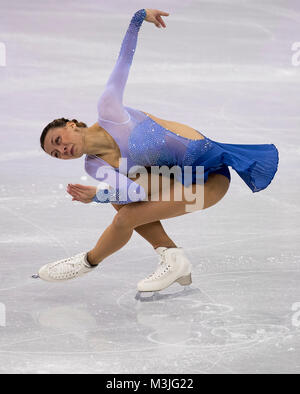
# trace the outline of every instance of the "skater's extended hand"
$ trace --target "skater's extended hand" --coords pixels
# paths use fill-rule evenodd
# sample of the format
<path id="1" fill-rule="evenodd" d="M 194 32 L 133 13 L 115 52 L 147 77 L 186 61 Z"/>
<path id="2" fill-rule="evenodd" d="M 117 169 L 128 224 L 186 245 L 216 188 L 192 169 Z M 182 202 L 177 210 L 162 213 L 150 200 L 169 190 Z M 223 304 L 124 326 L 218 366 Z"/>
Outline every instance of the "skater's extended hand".
<path id="1" fill-rule="evenodd" d="M 154 9 L 144 9 L 146 10 L 146 14 L 145 21 L 152 23 L 154 23 L 158 28 L 162 27 L 166 28 L 166 25 L 164 21 L 161 16 L 168 16 L 169 14 L 169 13 L 162 11 Z"/>
<path id="2" fill-rule="evenodd" d="M 73 197 L 71 201 L 79 201 L 83 203 L 88 203 L 92 202 L 94 196 L 96 195 L 97 189 L 95 186 L 87 186 L 78 184 L 72 185 L 74 184 L 68 184 L 67 188 L 67 192 Z"/>

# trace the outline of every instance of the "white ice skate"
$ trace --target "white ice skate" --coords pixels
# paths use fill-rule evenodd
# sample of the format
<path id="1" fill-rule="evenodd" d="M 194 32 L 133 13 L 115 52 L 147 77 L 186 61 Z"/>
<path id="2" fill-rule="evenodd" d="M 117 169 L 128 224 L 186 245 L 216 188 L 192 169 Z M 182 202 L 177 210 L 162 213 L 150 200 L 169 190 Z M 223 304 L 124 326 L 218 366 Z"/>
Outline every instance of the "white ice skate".
<path id="1" fill-rule="evenodd" d="M 153 292 L 162 290 L 177 282 L 181 285 L 184 286 L 190 285 L 192 283 L 191 272 L 192 266 L 190 262 L 186 256 L 182 247 L 176 248 L 168 248 L 160 247 L 156 249 L 160 256 L 160 261 L 156 270 L 156 271 L 138 283 L 137 287 L 140 292 Z"/>
<path id="2" fill-rule="evenodd" d="M 46 281 L 55 282 L 60 282 L 80 277 L 92 271 L 96 266 L 91 266 L 88 261 L 86 251 L 69 258 L 63 259 L 53 263 L 49 263 L 45 265 L 39 270 L 38 277 Z"/>

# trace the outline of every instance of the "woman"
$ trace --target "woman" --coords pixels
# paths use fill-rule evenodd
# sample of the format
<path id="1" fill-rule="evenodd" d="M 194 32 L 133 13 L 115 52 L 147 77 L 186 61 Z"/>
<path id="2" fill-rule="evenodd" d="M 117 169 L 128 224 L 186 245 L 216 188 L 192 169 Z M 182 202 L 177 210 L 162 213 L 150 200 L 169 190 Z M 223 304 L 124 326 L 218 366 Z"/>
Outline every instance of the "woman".
<path id="1" fill-rule="evenodd" d="M 138 283 L 138 291 L 156 291 L 166 288 L 176 281 L 183 285 L 191 284 L 191 265 L 182 248 L 176 246 L 163 229 L 160 220 L 187 214 L 187 204 L 190 200 L 185 193 L 188 189 L 195 198 L 202 201 L 194 210 L 208 208 L 221 200 L 228 190 L 231 178 L 228 165 L 235 170 L 254 193 L 266 188 L 276 174 L 278 163 L 278 152 L 274 144 L 246 145 L 221 143 L 211 140 L 198 131 L 186 125 L 158 118 L 153 115 L 123 105 L 123 93 L 136 46 L 138 33 L 143 20 L 153 23 L 158 27 L 166 27 L 162 17 L 170 15 L 162 11 L 150 9 L 141 9 L 134 14 L 123 41 L 117 61 L 98 103 L 98 122 L 89 127 L 74 120 L 58 119 L 46 126 L 41 135 L 41 147 L 51 156 L 65 160 L 78 158 L 85 154 L 85 170 L 94 178 L 105 182 L 110 186 L 105 190 L 90 186 L 68 185 L 67 191 L 72 195 L 73 200 L 88 203 L 92 201 L 99 202 L 111 202 L 117 212 L 112 222 L 104 232 L 95 247 L 90 251 L 43 266 L 38 273 L 41 278 L 50 281 L 61 281 L 78 277 L 90 272 L 108 256 L 120 249 L 128 242 L 134 230 L 147 240 L 159 254 L 160 260 L 157 271 Z M 153 166 L 164 166 L 164 168 L 190 169 L 188 175 L 183 171 L 173 173 L 175 179 L 171 179 L 168 190 L 171 195 L 165 199 L 165 188 L 161 184 L 165 174 L 152 173 Z M 178 190 L 185 196 L 180 199 L 174 197 Z M 153 187 L 152 182 L 156 178 L 159 182 L 157 187 Z M 199 168 L 204 169 L 204 173 L 197 172 Z M 125 159 L 127 168 L 122 168 Z M 141 175 L 136 179 L 136 172 Z"/>

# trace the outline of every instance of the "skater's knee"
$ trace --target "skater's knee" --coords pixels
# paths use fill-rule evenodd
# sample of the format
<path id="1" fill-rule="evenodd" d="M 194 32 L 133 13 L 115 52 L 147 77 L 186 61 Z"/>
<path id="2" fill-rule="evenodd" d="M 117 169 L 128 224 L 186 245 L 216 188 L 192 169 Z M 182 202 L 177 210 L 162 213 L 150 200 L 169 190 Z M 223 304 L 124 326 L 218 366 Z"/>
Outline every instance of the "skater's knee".
<path id="1" fill-rule="evenodd" d="M 209 174 L 209 178 L 206 185 L 204 200 L 205 198 L 205 204 L 204 209 L 210 207 L 214 205 L 218 202 L 224 197 L 228 190 L 230 185 L 230 181 L 225 175 L 217 173 L 211 173 L 213 174 Z"/>
<path id="2" fill-rule="evenodd" d="M 132 221 L 132 219 L 124 209 L 120 209 L 116 215 L 114 216 L 113 223 L 117 228 L 132 228 L 134 227 Z"/>

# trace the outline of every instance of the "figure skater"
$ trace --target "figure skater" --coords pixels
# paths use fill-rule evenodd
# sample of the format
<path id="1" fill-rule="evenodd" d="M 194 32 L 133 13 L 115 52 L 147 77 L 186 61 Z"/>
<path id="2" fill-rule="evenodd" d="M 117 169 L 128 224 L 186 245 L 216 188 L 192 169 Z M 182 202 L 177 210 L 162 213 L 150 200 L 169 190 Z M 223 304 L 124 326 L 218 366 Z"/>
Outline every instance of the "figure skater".
<path id="1" fill-rule="evenodd" d="M 182 246 L 177 246 L 166 233 L 160 221 L 189 213 L 186 208 L 187 198 L 178 201 L 172 194 L 178 186 L 183 190 L 189 187 L 203 194 L 204 201 L 200 209 L 205 209 L 214 205 L 223 198 L 229 187 L 231 178 L 228 166 L 234 169 L 253 192 L 261 191 L 269 185 L 277 170 L 279 157 L 277 148 L 272 144 L 259 144 L 253 145 L 220 143 L 210 139 L 202 133 L 184 124 L 159 118 L 146 112 L 123 105 L 123 94 L 136 47 L 138 33 L 144 19 L 159 28 L 167 26 L 161 16 L 167 17 L 169 13 L 152 9 L 140 9 L 133 16 L 122 43 L 118 58 L 97 105 L 98 113 L 98 121 L 90 127 L 74 119 L 70 120 L 64 118 L 56 119 L 45 127 L 40 138 L 41 146 L 48 155 L 63 160 L 76 159 L 85 154 L 85 169 L 89 175 L 98 180 L 102 180 L 109 186 L 105 189 L 77 184 L 69 184 L 67 190 L 73 201 L 106 203 L 110 202 L 117 211 L 111 223 L 103 233 L 93 249 L 62 260 L 44 265 L 39 271 L 39 277 L 47 281 L 63 281 L 79 277 L 92 271 L 110 255 L 122 248 L 130 239 L 134 230 L 150 243 L 158 254 L 159 262 L 156 271 L 138 283 L 138 291 L 157 291 L 166 288 L 175 282 L 185 285 L 191 284 L 191 264 Z M 136 176 L 136 168 L 143 166 L 147 171 L 154 166 L 179 167 L 189 166 L 192 170 L 190 183 L 185 183 L 185 176 L 170 180 L 170 189 L 172 196 L 168 200 L 162 199 L 163 189 L 159 183 L 158 200 L 151 200 L 151 174 L 147 173 L 148 178 L 141 172 Z M 120 162 L 124 159 L 128 160 L 126 171 L 121 167 Z M 202 178 L 196 170 L 197 166 L 203 168 Z M 201 184 L 200 189 L 195 188 Z"/>

